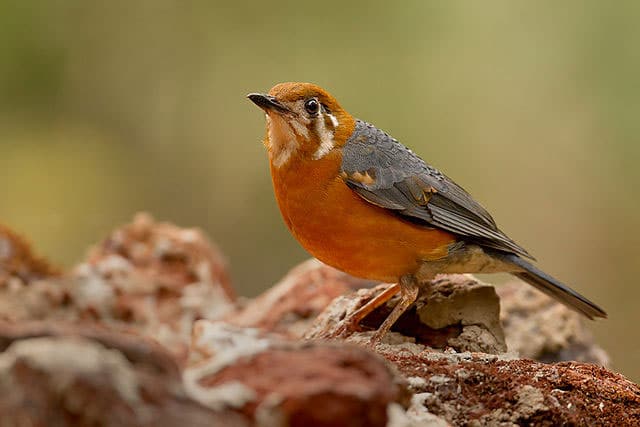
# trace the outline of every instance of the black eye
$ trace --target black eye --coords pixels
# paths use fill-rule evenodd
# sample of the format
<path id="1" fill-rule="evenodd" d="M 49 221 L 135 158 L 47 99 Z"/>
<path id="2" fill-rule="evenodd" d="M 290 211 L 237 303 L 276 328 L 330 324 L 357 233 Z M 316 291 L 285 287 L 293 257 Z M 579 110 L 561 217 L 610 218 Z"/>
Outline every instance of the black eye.
<path id="1" fill-rule="evenodd" d="M 311 115 L 315 115 L 319 112 L 320 106 L 320 104 L 317 99 L 313 98 L 311 98 L 306 101 L 304 105 L 306 111 Z"/>

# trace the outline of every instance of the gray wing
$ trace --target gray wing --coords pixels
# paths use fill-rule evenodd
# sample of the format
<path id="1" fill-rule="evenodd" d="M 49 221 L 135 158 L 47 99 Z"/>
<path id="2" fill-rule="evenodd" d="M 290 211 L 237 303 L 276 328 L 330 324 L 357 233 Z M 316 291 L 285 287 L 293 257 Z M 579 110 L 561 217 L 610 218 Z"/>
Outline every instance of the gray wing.
<path id="1" fill-rule="evenodd" d="M 530 254 L 499 230 L 490 214 L 463 189 L 439 171 L 427 164 L 410 150 L 389 135 L 370 124 L 357 119 L 355 130 L 343 148 L 341 175 L 349 187 L 370 203 L 392 210 L 409 220 L 445 230 L 461 236 L 463 240 L 471 241 L 481 245 L 531 258 Z"/>

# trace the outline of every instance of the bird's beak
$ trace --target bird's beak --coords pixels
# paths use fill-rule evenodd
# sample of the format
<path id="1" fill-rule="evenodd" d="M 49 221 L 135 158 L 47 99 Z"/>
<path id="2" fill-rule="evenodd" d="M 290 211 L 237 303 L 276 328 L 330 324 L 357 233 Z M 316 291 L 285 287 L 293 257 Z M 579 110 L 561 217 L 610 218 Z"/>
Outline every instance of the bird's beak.
<path id="1" fill-rule="evenodd" d="M 251 93 L 247 95 L 250 100 L 266 112 L 273 110 L 280 113 L 288 113 L 291 111 L 278 101 L 275 97 L 264 94 L 256 93 Z"/>

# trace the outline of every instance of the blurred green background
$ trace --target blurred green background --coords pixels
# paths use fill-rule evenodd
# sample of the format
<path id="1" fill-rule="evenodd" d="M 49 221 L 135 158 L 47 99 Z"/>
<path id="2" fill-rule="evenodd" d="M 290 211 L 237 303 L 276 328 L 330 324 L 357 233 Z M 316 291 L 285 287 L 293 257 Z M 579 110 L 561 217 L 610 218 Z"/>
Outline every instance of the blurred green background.
<path id="1" fill-rule="evenodd" d="M 541 266 L 605 307 L 611 319 L 593 324 L 594 333 L 613 357 L 614 367 L 636 381 L 640 380 L 639 275 L 640 223 L 638 190 L 640 150 L 640 3 L 631 1 L 514 2 L 510 1 L 408 2 L 372 1 L 360 3 L 338 1 L 308 2 L 103 1 L 89 0 L 47 1 L 3 0 L 0 9 L 0 220 L 29 236 L 41 252 L 63 265 L 74 265 L 89 245 L 142 209 L 161 219 L 205 229 L 228 255 L 238 292 L 252 296 L 269 287 L 291 267 L 307 257 L 284 227 L 273 198 L 262 141 L 264 116 L 243 96 L 250 91 L 265 91 L 280 81 L 312 81 L 330 90 L 348 111 L 383 128 L 458 181 L 492 212 L 503 229 L 538 257 Z"/>

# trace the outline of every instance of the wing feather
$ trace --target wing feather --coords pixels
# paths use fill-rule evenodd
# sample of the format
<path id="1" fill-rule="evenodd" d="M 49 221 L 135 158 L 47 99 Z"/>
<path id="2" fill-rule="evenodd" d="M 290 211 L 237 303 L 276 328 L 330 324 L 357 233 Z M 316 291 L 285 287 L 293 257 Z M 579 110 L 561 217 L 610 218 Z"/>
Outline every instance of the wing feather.
<path id="1" fill-rule="evenodd" d="M 439 171 L 429 165 L 403 145 L 387 134 L 368 123 L 358 120 L 354 132 L 343 148 L 342 175 L 347 185 L 364 199 L 373 204 L 393 211 L 397 214 L 430 227 L 440 228 L 458 235 L 464 240 L 470 241 L 492 248 L 532 258 L 529 253 L 499 230 L 490 214 L 461 187 Z M 354 178 L 366 173 L 373 178 L 373 182 L 366 183 Z"/>

